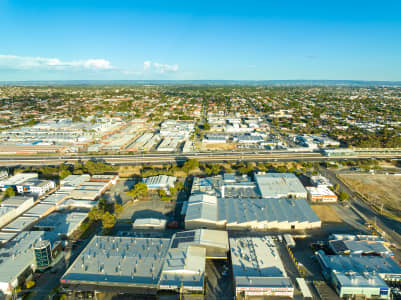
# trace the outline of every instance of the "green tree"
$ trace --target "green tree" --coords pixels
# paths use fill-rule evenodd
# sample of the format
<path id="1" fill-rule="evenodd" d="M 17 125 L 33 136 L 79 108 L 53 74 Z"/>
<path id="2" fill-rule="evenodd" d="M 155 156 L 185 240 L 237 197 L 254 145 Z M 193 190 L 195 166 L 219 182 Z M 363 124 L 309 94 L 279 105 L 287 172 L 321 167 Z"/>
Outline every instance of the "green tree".
<path id="1" fill-rule="evenodd" d="M 349 200 L 349 196 L 346 192 L 342 191 L 339 196 L 340 197 L 340 201 L 347 201 Z"/>
<path id="2" fill-rule="evenodd" d="M 103 228 L 108 229 L 113 228 L 116 222 L 116 217 L 109 212 L 105 212 L 102 216 L 102 222 Z"/>
<path id="3" fill-rule="evenodd" d="M 103 216 L 104 211 L 98 208 L 93 208 L 89 211 L 88 216 L 89 220 L 92 221 L 97 221 L 102 219 L 102 214 Z"/>
<path id="4" fill-rule="evenodd" d="M 123 210 L 123 206 L 120 204 L 115 203 L 114 206 L 114 214 L 117 216 L 119 216 Z"/>
<path id="5" fill-rule="evenodd" d="M 127 192 L 127 195 L 131 196 L 132 199 L 136 199 L 138 198 L 147 196 L 148 192 L 148 188 L 146 184 L 141 182 L 138 182 L 134 187 L 134 188 Z"/>
<path id="6" fill-rule="evenodd" d="M 11 187 L 7 187 L 5 191 L 5 195 L 8 197 L 11 197 L 16 195 L 16 194 L 15 190 Z"/>
<path id="7" fill-rule="evenodd" d="M 70 174 L 71 176 L 71 172 L 67 169 L 64 169 L 59 172 L 59 176 L 60 180 L 61 180 L 69 176 Z"/>
<path id="8" fill-rule="evenodd" d="M 193 170 L 197 169 L 199 167 L 199 163 L 198 160 L 194 159 L 188 159 L 184 164 L 182 168 L 186 173 L 188 173 Z"/>

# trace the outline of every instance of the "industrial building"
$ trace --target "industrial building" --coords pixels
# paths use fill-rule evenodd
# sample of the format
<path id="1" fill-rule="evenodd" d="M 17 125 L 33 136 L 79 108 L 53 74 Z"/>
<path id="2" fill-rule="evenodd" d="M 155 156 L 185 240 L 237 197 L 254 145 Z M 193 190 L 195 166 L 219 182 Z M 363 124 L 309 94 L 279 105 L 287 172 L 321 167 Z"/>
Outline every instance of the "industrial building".
<path id="1" fill-rule="evenodd" d="M 267 173 L 265 174 L 255 174 L 255 180 L 259 190 L 262 198 L 307 198 L 307 192 L 302 184 L 298 178 L 294 174 L 290 173 Z"/>
<path id="2" fill-rule="evenodd" d="M 242 197 L 253 198 L 260 198 L 261 196 L 257 189 L 256 183 L 251 180 L 247 175 L 237 176 L 231 173 L 224 173 L 223 175 L 219 175 L 205 178 L 197 177 L 194 178 L 191 191 L 191 194 L 197 194 L 201 193 L 205 194 L 214 195 L 218 197 L 225 197 L 238 198 Z"/>
<path id="3" fill-rule="evenodd" d="M 4 180 L 0 181 L 0 190 L 3 191 L 7 189 L 8 187 L 12 187 L 15 191 L 17 190 L 17 186 L 25 182 L 25 181 L 38 179 L 38 174 L 36 173 L 19 173 L 15 175 Z"/>
<path id="4" fill-rule="evenodd" d="M 153 190 L 157 189 L 155 190 L 162 189 L 168 191 L 170 187 L 174 187 L 174 183 L 176 182 L 177 178 L 173 176 L 161 175 L 157 175 L 159 176 L 153 176 L 145 178 L 144 177 L 142 181 L 147 185 L 148 189 Z"/>
<path id="5" fill-rule="evenodd" d="M 317 176 L 311 176 L 310 179 L 312 185 L 316 187 L 332 187 L 333 185 L 329 180 L 329 179 L 323 176 L 319 175 Z"/>
<path id="6" fill-rule="evenodd" d="M 314 187 L 306 187 L 306 188 L 308 195 L 308 200 L 312 202 L 328 203 L 335 202 L 339 199 L 338 198 L 336 194 L 326 186 L 321 186 L 317 187 L 313 186 Z"/>
<path id="7" fill-rule="evenodd" d="M 385 246 L 384 243 L 380 242 L 358 241 L 344 240 L 334 240 L 329 242 L 329 246 L 332 251 L 336 254 L 341 255 L 380 255 L 384 256 L 387 255 L 391 256 L 393 255 L 392 251 Z"/>
<path id="8" fill-rule="evenodd" d="M 245 297 L 250 296 L 278 296 L 293 297 L 294 289 L 290 279 L 287 275 L 277 249 L 272 238 L 268 236 L 262 237 L 252 237 L 230 238 L 230 251 L 234 278 L 235 294 L 237 297 L 241 296 Z"/>
<path id="9" fill-rule="evenodd" d="M 236 230 L 267 230 L 271 229 L 290 230 L 302 230 L 322 227 L 320 220 L 305 200 L 307 192 L 297 177 L 292 174 L 275 174 L 255 174 L 255 182 L 250 180 L 248 176 L 236 176 L 232 174 L 227 174 L 205 178 L 194 178 L 192 189 L 192 194 L 183 205 L 181 214 L 185 216 L 185 229 L 202 228 Z"/>
<path id="10" fill-rule="evenodd" d="M 186 207 L 185 216 L 185 228 L 188 229 L 202 228 L 236 230 L 267 230 L 271 229 L 290 230 L 301 230 L 321 227 L 321 221 L 307 203 L 305 199 L 296 199 L 282 198 L 278 199 L 242 198 L 216 198 L 215 196 L 200 194 L 196 194 L 189 197 Z"/>
<path id="11" fill-rule="evenodd" d="M 169 249 L 170 239 L 150 238 L 114 237 L 106 236 L 95 236 L 86 247 L 62 277 L 61 282 L 64 288 L 73 290 L 85 288 L 90 291 L 111 292 L 117 288 L 120 293 L 156 294 L 160 275 L 163 264 L 163 259 Z"/>
<path id="12" fill-rule="evenodd" d="M 7 243 L 0 248 L 0 257 L 2 258 L 0 261 L 0 291 L 7 295 L 11 295 L 14 289 L 33 273 L 36 267 L 33 249 L 33 246 L 43 239 L 48 239 L 47 233 L 42 231 L 24 231 L 16 236 L 11 243 Z"/>
<path id="13" fill-rule="evenodd" d="M 16 189 L 18 193 L 23 194 L 28 193 L 26 194 L 31 194 L 36 196 L 39 197 L 43 195 L 52 189 L 56 187 L 54 181 L 48 180 L 39 180 L 35 179 L 35 180 L 30 179 L 21 183 L 16 185 Z"/>
<path id="14" fill-rule="evenodd" d="M 389 256 L 361 255 L 327 255 L 320 249 L 316 254 L 317 259 L 321 267 L 324 276 L 333 286 L 340 297 L 350 297 L 358 295 L 363 295 L 368 298 L 390 299 L 390 290 L 386 282 L 400 282 L 401 278 L 401 267 Z"/>
<path id="15" fill-rule="evenodd" d="M 229 249 L 227 232 L 222 231 L 194 230 L 195 231 L 178 232 L 171 239 L 161 238 L 143 238 L 99 236 L 94 237 L 62 277 L 61 284 L 66 290 L 77 291 L 114 292 L 117 288 L 120 294 L 138 295 L 139 294 L 154 295 L 161 291 L 173 291 L 179 293 L 204 293 L 206 259 L 226 258 Z"/>
<path id="16" fill-rule="evenodd" d="M 54 212 L 40 220 L 34 226 L 35 229 L 40 230 L 48 231 L 52 232 L 56 236 L 70 236 L 73 232 L 79 228 L 79 227 L 87 217 L 87 213 L 81 212 L 67 211 L 69 212 Z"/>
<path id="17" fill-rule="evenodd" d="M 83 183 L 90 180 L 90 175 L 88 174 L 83 174 L 81 175 L 70 175 L 68 176 L 62 180 L 60 180 L 60 187 L 59 191 L 61 192 L 65 191 L 68 192 L 78 187 Z"/>
<path id="18" fill-rule="evenodd" d="M 14 196 L 5 200 L 0 203 L 0 228 L 3 227 L 17 217 L 22 214 L 29 209 L 35 204 L 33 197 Z"/>

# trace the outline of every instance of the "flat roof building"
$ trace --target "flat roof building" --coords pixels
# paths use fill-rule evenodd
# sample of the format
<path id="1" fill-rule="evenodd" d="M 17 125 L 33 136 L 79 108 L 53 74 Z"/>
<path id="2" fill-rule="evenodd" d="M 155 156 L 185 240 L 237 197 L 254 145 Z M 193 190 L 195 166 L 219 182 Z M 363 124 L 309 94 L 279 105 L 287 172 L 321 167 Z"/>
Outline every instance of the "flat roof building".
<path id="1" fill-rule="evenodd" d="M 0 181 L 0 190 L 4 191 L 7 187 L 11 187 L 16 190 L 17 185 L 18 185 L 28 180 L 35 179 L 39 178 L 37 173 L 19 173 L 15 175 L 4 180 Z"/>
<path id="2" fill-rule="evenodd" d="M 36 225 L 35 223 L 35 228 L 40 230 L 44 230 L 53 232 L 55 236 L 69 236 L 76 230 L 77 230 L 82 223 L 87 217 L 87 213 L 83 212 L 54 212 L 41 219 Z"/>
<path id="3" fill-rule="evenodd" d="M 98 236 L 94 237 L 62 277 L 61 283 L 65 289 L 83 291 L 114 292 L 117 288 L 120 293 L 135 295 L 141 294 L 154 295 L 160 290 L 167 290 L 182 293 L 204 293 L 206 258 L 226 258 L 229 247 L 227 232 L 204 230 L 195 230 L 175 233 L 172 239 L 158 238 L 145 238 Z"/>
<path id="4" fill-rule="evenodd" d="M 7 199 L 0 203 L 0 228 L 3 227 L 22 214 L 32 207 L 35 203 L 33 197 L 14 196 Z"/>
<path id="5" fill-rule="evenodd" d="M 47 239 L 47 234 L 42 231 L 26 231 L 19 234 L 10 242 L 5 244 L 0 250 L 0 290 L 7 295 L 11 295 L 13 290 L 30 274 L 31 274 L 35 267 L 35 261 L 33 253 L 33 246 L 39 241 L 43 239 Z"/>
<path id="6" fill-rule="evenodd" d="M 214 229 L 241 230 L 267 230 L 271 229 L 290 230 L 301 230 L 321 227 L 321 221 L 308 204 L 305 199 L 289 199 L 285 198 L 273 199 L 263 199 L 257 198 L 253 199 L 245 198 L 218 198 L 208 195 L 197 194 L 191 196 L 188 201 L 185 219 L 185 229 L 203 228 Z"/>
<path id="7" fill-rule="evenodd" d="M 231 259 L 233 268 L 235 291 L 236 296 L 281 296 L 293 297 L 294 289 L 290 279 L 287 275 L 277 249 L 272 238 L 268 235 L 263 237 L 252 237 L 230 238 L 229 242 L 230 246 Z"/>
<path id="8" fill-rule="evenodd" d="M 262 197 L 263 198 L 307 198 L 307 192 L 302 184 L 298 178 L 294 174 L 290 173 L 267 173 L 265 174 L 255 174 L 255 180 L 259 190 Z"/>
<path id="9" fill-rule="evenodd" d="M 161 175 L 157 175 L 159 176 L 153 176 L 145 178 L 144 177 L 142 181 L 147 185 L 148 189 L 160 189 L 169 190 L 170 187 L 174 187 L 174 183 L 176 182 L 177 178 L 173 176 Z"/>
<path id="10" fill-rule="evenodd" d="M 312 202 L 321 202 L 323 203 L 336 202 L 338 198 L 335 193 L 326 186 L 321 186 L 317 187 L 314 186 L 310 187 L 306 187 L 306 188 L 308 195 L 308 200 Z"/>

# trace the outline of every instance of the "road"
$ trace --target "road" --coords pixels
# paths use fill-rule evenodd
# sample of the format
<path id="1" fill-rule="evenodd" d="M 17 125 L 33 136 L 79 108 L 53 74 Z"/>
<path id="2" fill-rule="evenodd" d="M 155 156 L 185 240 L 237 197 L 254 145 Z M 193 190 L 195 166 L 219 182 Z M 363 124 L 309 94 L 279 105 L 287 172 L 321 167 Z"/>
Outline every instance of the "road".
<path id="1" fill-rule="evenodd" d="M 73 163 L 77 161 L 98 160 L 105 161 L 109 163 L 121 165 L 127 164 L 131 165 L 138 164 L 158 164 L 177 163 L 184 162 L 189 159 L 197 159 L 198 161 L 207 163 L 246 161 L 265 161 L 269 162 L 282 161 L 329 161 L 349 159 L 349 160 L 378 158 L 401 159 L 401 149 L 400 151 L 386 152 L 380 153 L 360 151 L 353 156 L 347 156 L 327 157 L 318 152 L 302 151 L 298 152 L 288 151 L 254 151 L 216 152 L 198 152 L 184 154 L 178 153 L 159 153 L 127 155 L 96 155 L 92 156 L 84 155 L 56 156 L 46 155 L 48 156 L 0 156 L 0 166 L 16 166 L 27 165 L 31 166 L 38 165 L 57 165 L 63 163 Z"/>
<path id="2" fill-rule="evenodd" d="M 375 211 L 362 199 L 355 193 L 351 190 L 340 180 L 336 177 L 336 173 L 330 170 L 324 168 L 320 168 L 321 175 L 328 177 L 333 184 L 337 183 L 339 186 L 339 191 L 343 191 L 350 195 L 349 201 L 352 207 L 365 216 L 369 220 L 372 222 L 376 222 L 377 226 L 382 229 L 385 233 L 387 238 L 397 245 L 399 248 L 401 245 L 401 222 L 398 221 L 379 214 Z"/>

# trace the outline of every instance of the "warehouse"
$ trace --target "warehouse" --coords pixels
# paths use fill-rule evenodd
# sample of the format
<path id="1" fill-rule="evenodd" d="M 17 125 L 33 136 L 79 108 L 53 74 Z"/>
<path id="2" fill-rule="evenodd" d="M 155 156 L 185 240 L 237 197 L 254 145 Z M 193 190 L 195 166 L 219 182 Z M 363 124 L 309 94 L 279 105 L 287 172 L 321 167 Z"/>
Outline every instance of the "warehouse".
<path id="1" fill-rule="evenodd" d="M 189 198 L 186 210 L 185 223 L 185 229 L 203 228 L 214 229 L 241 230 L 267 230 L 271 229 L 290 230 L 302 230 L 316 228 L 320 228 L 322 224 L 320 220 L 304 199 L 268 199 L 230 198 L 217 198 L 213 196 L 201 194 L 196 194 Z"/>
<path id="2" fill-rule="evenodd" d="M 2 181 L 0 181 L 0 190 L 4 191 L 7 187 L 11 187 L 15 190 L 17 190 L 17 185 L 19 185 L 28 180 L 31 180 L 39 178 L 37 173 L 19 173 L 9 178 Z"/>
<path id="3" fill-rule="evenodd" d="M 108 188 L 109 184 L 106 182 L 100 182 L 102 181 L 96 182 L 86 181 L 70 192 L 69 197 L 73 199 L 92 200 L 92 201 L 98 199 Z"/>
<path id="4" fill-rule="evenodd" d="M 41 201 L 41 203 L 51 204 L 58 205 L 65 201 L 67 199 L 68 195 L 69 194 L 63 193 L 57 193 L 57 192 L 48 196 Z"/>
<path id="5" fill-rule="evenodd" d="M 70 175 L 60 181 L 60 187 L 59 191 L 61 192 L 66 191 L 64 192 L 68 192 L 78 187 L 83 183 L 90 180 L 90 175 L 86 174 L 81 174 L 83 175 Z"/>
<path id="6" fill-rule="evenodd" d="M 62 277 L 61 282 L 62 286 L 68 290 L 80 290 L 85 289 L 88 291 L 114 292 L 117 288 L 120 293 L 146 294 L 150 295 L 157 293 L 161 270 L 163 266 L 164 258 L 169 248 L 170 239 L 149 238 L 113 237 L 107 236 L 95 236 L 89 243 Z"/>
<path id="7" fill-rule="evenodd" d="M 73 212 L 54 212 L 39 221 L 34 227 L 38 230 L 50 231 L 56 236 L 69 236 L 76 230 L 77 230 L 86 218 L 88 213 L 78 212 Z"/>
<path id="8" fill-rule="evenodd" d="M 316 187 L 312 186 L 314 187 L 306 187 L 306 188 L 308 195 L 308 200 L 312 202 L 316 202 L 327 203 L 335 202 L 337 201 L 337 197 L 335 193 L 327 187 L 323 186 Z"/>
<path id="9" fill-rule="evenodd" d="M 326 255 L 323 251 L 319 250 L 316 254 L 317 259 L 321 267 L 324 277 L 331 282 L 337 292 L 341 297 L 357 295 L 364 295 L 368 298 L 374 298 L 389 299 L 389 288 L 385 282 L 400 282 L 401 278 L 401 268 L 390 256 L 373 256 L 351 255 Z"/>
<path id="10" fill-rule="evenodd" d="M 20 232 L 31 228 L 36 221 L 38 221 L 39 217 L 33 216 L 20 216 L 13 220 L 13 221 L 2 228 L 2 231 Z"/>
<path id="11" fill-rule="evenodd" d="M 17 235 L 12 242 L 4 245 L 0 250 L 0 257 L 2 258 L 0 261 L 0 290 L 7 295 L 11 295 L 12 291 L 26 279 L 32 273 L 35 266 L 35 262 L 32 248 L 34 244 L 43 239 L 49 239 L 50 237 L 44 231 L 25 231 Z"/>
<path id="12" fill-rule="evenodd" d="M 333 186 L 333 184 L 325 177 L 320 175 L 318 176 L 311 176 L 310 179 L 312 185 L 316 187 L 326 187 L 328 188 Z"/>
<path id="13" fill-rule="evenodd" d="M 171 244 L 170 248 L 184 248 L 190 246 L 205 248 L 206 252 L 205 257 L 208 259 L 226 259 L 229 248 L 228 235 L 226 231 L 217 230 L 201 229 L 197 229 L 189 231 L 179 232 L 173 235 Z"/>
<path id="14" fill-rule="evenodd" d="M 170 290 L 185 293 L 198 293 L 202 294 L 204 291 L 205 269 L 206 253 L 206 249 L 192 246 L 189 246 L 185 248 L 175 248 L 171 247 L 168 252 L 165 259 L 161 275 L 159 288 L 162 290 Z"/>
<path id="15" fill-rule="evenodd" d="M 55 210 L 56 206 L 53 204 L 43 203 L 39 203 L 28 210 L 22 215 L 25 216 L 32 216 L 41 218 L 49 214 Z"/>
<path id="16" fill-rule="evenodd" d="M 0 228 L 4 226 L 23 213 L 33 206 L 35 202 L 33 197 L 13 196 L 1 202 L 0 207 Z"/>
<path id="17" fill-rule="evenodd" d="M 179 293 L 203 294 L 205 285 L 205 268 L 207 259 L 226 259 L 229 248 L 227 231 L 193 230 L 195 231 L 177 232 L 172 239 L 158 238 L 142 238 L 97 236 L 92 239 L 60 280 L 62 285 L 66 290 L 108 292 L 114 292 L 116 288 L 121 293 L 133 295 L 143 294 L 154 295 L 159 291 L 173 291 Z"/>
<path id="18" fill-rule="evenodd" d="M 158 145 L 157 150 L 157 151 L 164 152 L 172 152 L 176 151 L 179 143 L 183 142 L 183 139 L 179 137 L 165 137 L 162 142 Z"/>
<path id="19" fill-rule="evenodd" d="M 302 184 L 298 178 L 294 174 L 290 173 L 259 173 L 255 175 L 255 180 L 259 190 L 262 198 L 307 198 L 307 192 Z"/>
<path id="20" fill-rule="evenodd" d="M 290 279 L 287 275 L 277 249 L 274 242 L 270 236 L 254 237 L 231 238 L 229 240 L 234 279 L 235 291 L 236 296 L 278 296 L 293 297 L 294 289 Z"/>
<path id="21" fill-rule="evenodd" d="M 223 175 L 219 175 L 205 178 L 195 177 L 193 181 L 191 192 L 193 194 L 203 193 L 217 196 L 218 197 L 227 197 L 238 198 L 242 197 L 255 198 L 259 198 L 261 197 L 256 186 L 255 182 L 251 181 L 249 177 L 245 175 L 237 176 L 232 173 L 224 173 Z"/>
<path id="22" fill-rule="evenodd" d="M 174 183 L 176 182 L 177 178 L 173 176 L 161 175 L 157 175 L 159 176 L 153 176 L 145 178 L 144 177 L 142 181 L 147 185 L 148 189 L 153 190 L 157 189 L 155 190 L 162 189 L 168 191 L 170 187 L 174 187 Z"/>
<path id="23" fill-rule="evenodd" d="M 223 229 L 225 225 L 225 220 L 219 220 L 218 215 L 218 205 L 216 196 L 209 195 L 205 194 L 196 194 L 190 196 L 187 202 L 186 208 L 185 215 L 185 228 L 188 229 L 206 228 L 211 229 L 216 229 L 220 228 Z"/>
<path id="24" fill-rule="evenodd" d="M 385 255 L 392 256 L 393 254 L 391 250 L 385 246 L 383 242 L 377 241 L 370 241 L 340 240 L 332 240 L 328 242 L 330 248 L 336 255 L 380 255 L 384 256 Z"/>

